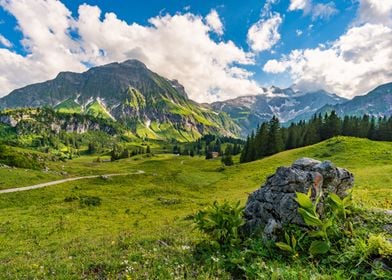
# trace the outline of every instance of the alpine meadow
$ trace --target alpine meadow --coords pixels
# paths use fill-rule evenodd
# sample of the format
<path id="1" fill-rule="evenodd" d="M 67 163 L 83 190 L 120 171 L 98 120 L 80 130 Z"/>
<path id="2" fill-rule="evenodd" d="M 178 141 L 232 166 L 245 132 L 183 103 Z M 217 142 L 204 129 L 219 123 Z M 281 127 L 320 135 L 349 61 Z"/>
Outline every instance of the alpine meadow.
<path id="1" fill-rule="evenodd" d="M 0 0 L 0 279 L 280 279 L 284 280 L 311 279 L 392 279 L 392 75 L 392 2 L 381 0 L 252 0 L 242 3 L 233 0 L 153 2 L 77 0 Z"/>

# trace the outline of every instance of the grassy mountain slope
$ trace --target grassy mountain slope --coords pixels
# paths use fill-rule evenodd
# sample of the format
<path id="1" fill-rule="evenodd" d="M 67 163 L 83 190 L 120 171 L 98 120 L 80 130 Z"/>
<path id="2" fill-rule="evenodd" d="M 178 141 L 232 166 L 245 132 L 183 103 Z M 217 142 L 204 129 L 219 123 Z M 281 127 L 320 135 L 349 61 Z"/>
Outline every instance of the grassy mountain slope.
<path id="1" fill-rule="evenodd" d="M 216 199 L 245 202 L 249 193 L 257 189 L 278 166 L 291 164 L 293 160 L 305 156 L 331 161 L 353 172 L 356 180 L 353 195 L 355 201 L 367 207 L 391 208 L 392 186 L 392 143 L 381 142 L 345 137 L 337 137 L 312 146 L 288 151 L 254 162 L 220 169 L 220 160 L 206 160 L 202 158 L 178 157 L 170 155 L 158 155 L 152 158 L 137 157 L 113 162 L 93 162 L 96 157 L 84 157 L 63 163 L 50 163 L 52 171 L 63 170 L 74 176 L 94 173 L 98 174 L 128 172 L 144 170 L 147 174 L 123 176 L 106 180 L 100 178 L 63 184 L 33 191 L 1 195 L 0 206 L 0 246 L 0 274 L 6 278 L 34 276 L 40 278 L 115 278 L 119 275 L 128 275 L 133 279 L 146 278 L 170 279 L 175 276 L 208 279 L 211 275 L 194 265 L 190 259 L 189 247 L 199 238 L 199 234 L 192 230 L 190 216 Z M 321 271 L 310 262 L 306 267 L 298 267 L 295 262 L 267 264 L 275 270 L 275 277 L 285 272 L 300 273 L 303 279 L 318 277 L 329 272 Z M 27 183 L 18 179 L 24 173 L 18 169 L 0 169 L 0 177 L 7 179 L 1 188 L 21 186 Z M 78 199 L 83 196 L 99 196 L 102 200 L 102 205 L 97 207 L 82 207 Z M 44 175 L 35 181 L 47 181 Z M 223 274 L 218 278 L 227 279 L 228 275 Z"/>
<path id="2" fill-rule="evenodd" d="M 55 110 L 61 113 L 69 113 L 73 114 L 74 113 L 82 113 L 82 107 L 72 99 L 68 99 L 60 103 L 54 107 Z"/>

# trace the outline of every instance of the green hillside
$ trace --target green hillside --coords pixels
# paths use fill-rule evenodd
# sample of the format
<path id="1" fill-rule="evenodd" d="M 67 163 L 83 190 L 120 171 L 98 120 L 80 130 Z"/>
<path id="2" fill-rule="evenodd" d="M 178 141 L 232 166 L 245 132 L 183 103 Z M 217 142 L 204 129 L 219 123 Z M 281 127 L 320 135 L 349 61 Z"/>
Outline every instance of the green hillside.
<path id="1" fill-rule="evenodd" d="M 90 115 L 98 118 L 109 119 L 113 119 L 111 115 L 110 114 L 100 102 L 96 100 L 87 106 L 85 114 Z"/>
<path id="2" fill-rule="evenodd" d="M 312 146 L 288 151 L 254 162 L 222 168 L 219 160 L 206 160 L 202 157 L 189 157 L 164 154 L 151 157 L 138 156 L 114 162 L 95 162 L 96 157 L 86 156 L 70 161 L 48 163 L 52 177 L 61 177 L 59 171 L 67 172 L 71 176 L 131 172 L 142 170 L 147 173 L 106 179 L 99 178 L 66 183 L 41 189 L 17 193 L 0 194 L 0 248 L 0 275 L 6 279 L 20 278 L 71 279 L 123 278 L 132 279 L 212 279 L 230 279 L 229 275 L 223 271 L 211 270 L 195 263 L 192 252 L 194 245 L 202 236 L 192 228 L 192 215 L 215 200 L 241 201 L 244 205 L 249 193 L 257 189 L 278 166 L 291 164 L 297 158 L 306 156 L 322 160 L 329 160 L 353 172 L 356 180 L 353 196 L 354 201 L 363 207 L 392 208 L 392 143 L 345 137 L 337 137 Z M 332 273 L 345 279 L 347 271 L 336 269 L 326 271 L 310 261 L 305 267 L 299 262 L 282 262 L 267 263 L 265 274 L 276 279 L 334 279 L 324 275 Z M 27 181 L 18 178 L 31 175 L 23 170 L 0 168 L 0 178 L 7 178 L 0 188 L 20 187 L 26 185 Z M 85 198 L 89 196 L 101 198 L 101 206 L 85 206 Z M 34 183 L 48 181 L 44 172 L 34 171 Z"/>
<path id="3" fill-rule="evenodd" d="M 55 110 L 61 113 L 71 113 L 69 114 L 77 113 L 79 114 L 83 112 L 81 105 L 76 102 L 71 98 L 60 103 L 54 107 Z"/>

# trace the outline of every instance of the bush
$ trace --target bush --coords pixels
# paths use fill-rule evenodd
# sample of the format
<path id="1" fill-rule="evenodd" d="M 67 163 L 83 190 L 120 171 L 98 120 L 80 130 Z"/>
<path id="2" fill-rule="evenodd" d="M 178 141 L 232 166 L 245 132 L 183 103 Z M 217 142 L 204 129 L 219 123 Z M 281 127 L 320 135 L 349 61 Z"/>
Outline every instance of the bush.
<path id="1" fill-rule="evenodd" d="M 80 204 L 82 207 L 89 206 L 100 206 L 102 201 L 100 197 L 90 196 L 83 196 L 81 197 L 80 198 Z"/>
<path id="2" fill-rule="evenodd" d="M 234 163 L 231 155 L 223 155 L 221 159 L 221 162 L 226 166 L 232 166 Z"/>

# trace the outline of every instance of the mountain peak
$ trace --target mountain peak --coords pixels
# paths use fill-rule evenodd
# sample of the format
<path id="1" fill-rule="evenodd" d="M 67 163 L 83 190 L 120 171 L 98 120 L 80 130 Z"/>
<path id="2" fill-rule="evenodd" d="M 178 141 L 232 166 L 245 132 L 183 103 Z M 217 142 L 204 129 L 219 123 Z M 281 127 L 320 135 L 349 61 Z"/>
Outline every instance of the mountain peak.
<path id="1" fill-rule="evenodd" d="M 120 64 L 120 65 L 129 67 L 142 68 L 146 68 L 147 70 L 147 66 L 142 62 L 136 59 L 129 59 L 121 63 Z"/>

